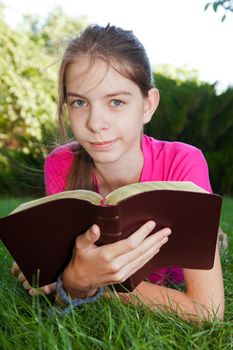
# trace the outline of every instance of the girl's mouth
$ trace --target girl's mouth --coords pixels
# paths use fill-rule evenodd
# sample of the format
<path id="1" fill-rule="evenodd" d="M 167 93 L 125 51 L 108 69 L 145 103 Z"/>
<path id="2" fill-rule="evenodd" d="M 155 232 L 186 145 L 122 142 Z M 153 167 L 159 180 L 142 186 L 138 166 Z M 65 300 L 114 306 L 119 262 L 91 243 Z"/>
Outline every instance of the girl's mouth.
<path id="1" fill-rule="evenodd" d="M 116 141 L 116 139 L 114 140 L 102 142 L 90 143 L 93 148 L 98 149 L 105 149 L 111 147 Z"/>

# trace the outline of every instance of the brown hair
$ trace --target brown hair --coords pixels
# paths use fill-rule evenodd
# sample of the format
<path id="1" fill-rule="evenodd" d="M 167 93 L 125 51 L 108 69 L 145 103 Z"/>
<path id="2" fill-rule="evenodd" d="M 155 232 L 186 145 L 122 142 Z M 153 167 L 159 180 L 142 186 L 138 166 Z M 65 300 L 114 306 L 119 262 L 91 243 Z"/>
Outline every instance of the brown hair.
<path id="1" fill-rule="evenodd" d="M 135 36 L 132 31 L 127 31 L 118 27 L 107 25 L 105 28 L 97 25 L 91 25 L 86 28 L 81 35 L 70 40 L 63 55 L 59 73 L 58 98 L 58 114 L 60 139 L 63 141 L 66 139 L 67 135 L 64 124 L 64 119 L 66 103 L 66 72 L 68 65 L 72 63 L 80 55 L 88 55 L 93 63 L 97 58 L 105 61 L 108 65 L 112 67 L 124 76 L 137 84 L 143 96 L 147 95 L 149 90 L 153 87 L 153 79 L 150 64 L 145 50 L 143 46 Z M 74 154 L 74 160 L 67 180 L 66 190 L 80 188 L 93 190 L 93 172 L 94 166 L 92 158 L 89 155 L 80 145 L 74 142 L 72 150 Z M 117 67 L 113 65 L 117 61 Z"/>

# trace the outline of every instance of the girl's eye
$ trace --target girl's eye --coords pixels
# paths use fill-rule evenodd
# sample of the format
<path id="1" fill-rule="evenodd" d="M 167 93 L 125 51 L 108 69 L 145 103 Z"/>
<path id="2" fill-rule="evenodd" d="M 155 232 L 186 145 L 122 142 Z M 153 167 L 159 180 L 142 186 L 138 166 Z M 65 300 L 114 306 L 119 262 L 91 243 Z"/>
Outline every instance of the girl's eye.
<path id="1" fill-rule="evenodd" d="M 114 99 L 111 101 L 111 105 L 115 107 L 118 107 L 124 104 L 123 103 L 121 100 L 117 99 Z"/>
<path id="2" fill-rule="evenodd" d="M 84 100 L 78 99 L 74 101 L 71 103 L 71 105 L 72 107 L 77 108 L 82 108 L 86 106 L 86 102 Z"/>

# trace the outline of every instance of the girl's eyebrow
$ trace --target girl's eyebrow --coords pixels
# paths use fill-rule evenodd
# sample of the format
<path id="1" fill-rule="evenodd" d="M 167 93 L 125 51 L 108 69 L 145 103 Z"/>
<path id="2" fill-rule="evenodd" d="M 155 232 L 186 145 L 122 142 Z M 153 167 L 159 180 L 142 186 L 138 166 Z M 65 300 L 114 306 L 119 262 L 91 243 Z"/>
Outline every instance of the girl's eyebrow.
<path id="1" fill-rule="evenodd" d="M 79 97 L 84 98 L 86 97 L 82 96 L 79 94 L 71 92 L 67 92 L 66 94 L 66 98 L 68 96 Z"/>
<path id="2" fill-rule="evenodd" d="M 123 95 L 132 96 L 132 93 L 128 91 L 115 91 L 117 92 L 113 92 L 106 95 L 105 98 L 113 97 L 116 96 L 120 96 L 118 95 L 122 96 Z"/>
<path id="3" fill-rule="evenodd" d="M 128 91 L 115 91 L 117 92 L 113 92 L 108 94 L 104 96 L 104 98 L 108 98 L 121 95 L 132 96 L 132 93 Z M 80 94 L 72 92 L 67 92 L 66 95 L 66 97 L 71 96 L 76 97 L 80 97 L 85 99 L 87 97 L 85 97 Z"/>

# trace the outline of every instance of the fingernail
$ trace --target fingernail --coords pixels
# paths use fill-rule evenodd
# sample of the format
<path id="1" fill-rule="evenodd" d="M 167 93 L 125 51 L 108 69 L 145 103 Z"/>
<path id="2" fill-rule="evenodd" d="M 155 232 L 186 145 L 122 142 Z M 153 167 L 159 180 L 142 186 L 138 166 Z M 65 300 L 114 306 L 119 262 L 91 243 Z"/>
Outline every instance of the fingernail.
<path id="1" fill-rule="evenodd" d="M 166 229 L 165 233 L 167 236 L 171 234 L 172 233 L 171 229 Z"/>
<path id="2" fill-rule="evenodd" d="M 96 238 L 97 232 L 96 234 L 96 229 L 97 228 L 91 230 L 91 236 L 93 239 Z"/>
<path id="3" fill-rule="evenodd" d="M 152 221 L 151 221 L 148 226 L 149 230 L 152 230 L 156 225 L 156 223 Z"/>

